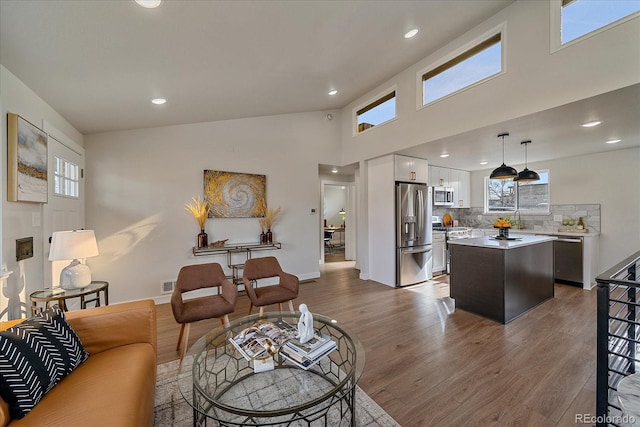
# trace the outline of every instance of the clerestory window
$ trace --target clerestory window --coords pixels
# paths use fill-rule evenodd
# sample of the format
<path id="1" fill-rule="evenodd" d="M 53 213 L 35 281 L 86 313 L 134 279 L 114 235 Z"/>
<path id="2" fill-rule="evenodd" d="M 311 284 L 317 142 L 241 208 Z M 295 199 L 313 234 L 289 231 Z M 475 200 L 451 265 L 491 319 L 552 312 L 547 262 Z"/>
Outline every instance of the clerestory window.
<path id="1" fill-rule="evenodd" d="M 422 76 L 422 86 L 423 94 L 422 105 L 426 105 L 437 100 L 460 91 L 466 88 L 484 81 L 489 78 L 503 72 L 503 53 L 502 32 L 498 32 L 476 44 L 459 55 L 426 72 Z"/>

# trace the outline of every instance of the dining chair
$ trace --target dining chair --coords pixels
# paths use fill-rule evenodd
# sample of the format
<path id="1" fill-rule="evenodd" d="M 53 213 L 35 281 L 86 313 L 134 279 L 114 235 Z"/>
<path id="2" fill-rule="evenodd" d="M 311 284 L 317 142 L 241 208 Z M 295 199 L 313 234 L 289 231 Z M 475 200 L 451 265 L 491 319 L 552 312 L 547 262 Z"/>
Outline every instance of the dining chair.
<path id="1" fill-rule="evenodd" d="M 181 325 L 176 351 L 180 352 L 181 360 L 184 356 L 188 343 L 190 324 L 197 321 L 214 318 L 219 318 L 224 327 L 229 327 L 228 315 L 234 311 L 237 298 L 237 288 L 225 275 L 219 263 L 209 263 L 204 264 L 184 266 L 180 269 L 177 280 L 171 299 L 171 306 L 175 320 Z M 185 293 L 206 288 L 217 289 L 217 294 L 191 298 L 185 298 Z"/>
<path id="2" fill-rule="evenodd" d="M 282 309 L 282 303 L 287 302 L 291 311 L 294 312 L 292 300 L 298 297 L 299 283 L 298 278 L 294 275 L 283 271 L 278 261 L 275 257 L 264 257 L 262 258 L 254 258 L 246 260 L 243 273 L 243 282 L 248 296 L 251 302 L 249 312 L 250 315 L 254 306 L 260 309 L 259 314 L 263 315 L 265 306 L 278 303 L 280 312 Z M 258 281 L 262 279 L 273 278 L 278 278 L 278 283 L 266 286 L 258 286 Z"/>

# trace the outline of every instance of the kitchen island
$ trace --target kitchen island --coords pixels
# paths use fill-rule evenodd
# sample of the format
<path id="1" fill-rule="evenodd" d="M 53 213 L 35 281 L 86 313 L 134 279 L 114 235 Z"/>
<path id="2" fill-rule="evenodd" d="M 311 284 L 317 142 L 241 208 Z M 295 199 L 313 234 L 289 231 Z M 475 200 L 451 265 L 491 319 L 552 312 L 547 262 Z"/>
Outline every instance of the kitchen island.
<path id="1" fill-rule="evenodd" d="M 555 237 L 518 235 L 514 240 L 498 240 L 489 236 L 449 241 L 451 258 L 450 263 L 450 295 L 455 301 L 456 308 L 462 309 L 505 324 L 554 296 L 554 260 L 553 243 Z"/>

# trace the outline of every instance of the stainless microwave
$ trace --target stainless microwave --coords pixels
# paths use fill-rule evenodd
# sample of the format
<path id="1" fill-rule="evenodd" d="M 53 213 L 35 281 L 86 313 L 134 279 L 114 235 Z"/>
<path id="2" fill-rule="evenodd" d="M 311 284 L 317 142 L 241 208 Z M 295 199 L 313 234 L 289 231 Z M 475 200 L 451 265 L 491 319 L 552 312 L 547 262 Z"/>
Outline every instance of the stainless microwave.
<path id="1" fill-rule="evenodd" d="M 454 206 L 454 189 L 449 187 L 433 187 L 433 206 Z"/>

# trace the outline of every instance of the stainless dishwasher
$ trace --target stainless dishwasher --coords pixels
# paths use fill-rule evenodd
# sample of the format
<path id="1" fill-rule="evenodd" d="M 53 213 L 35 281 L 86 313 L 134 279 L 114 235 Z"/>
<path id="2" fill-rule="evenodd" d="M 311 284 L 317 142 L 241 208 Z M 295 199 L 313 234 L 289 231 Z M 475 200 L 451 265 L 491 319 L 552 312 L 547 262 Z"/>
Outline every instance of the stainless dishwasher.
<path id="1" fill-rule="evenodd" d="M 555 281 L 559 281 L 572 282 L 581 286 L 583 281 L 583 237 L 558 237 L 554 242 Z"/>

